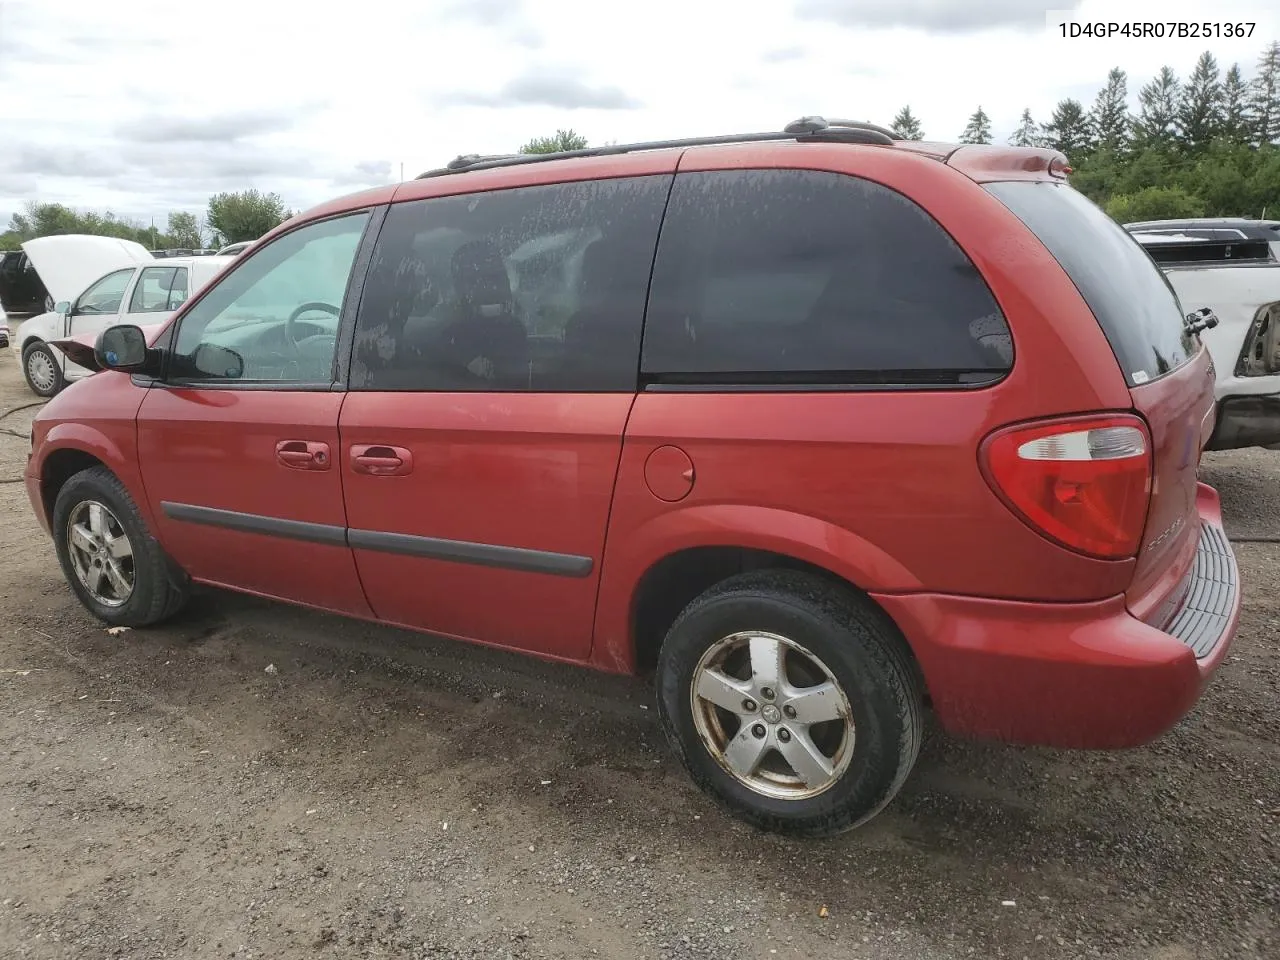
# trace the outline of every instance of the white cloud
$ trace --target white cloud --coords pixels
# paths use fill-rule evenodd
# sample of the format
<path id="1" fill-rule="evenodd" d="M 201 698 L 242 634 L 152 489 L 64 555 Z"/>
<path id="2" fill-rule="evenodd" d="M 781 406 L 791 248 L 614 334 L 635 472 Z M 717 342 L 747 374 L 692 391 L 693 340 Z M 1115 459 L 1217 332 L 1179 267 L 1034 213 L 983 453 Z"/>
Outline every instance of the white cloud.
<path id="1" fill-rule="evenodd" d="M 1063 95 L 1090 101 L 1112 65 L 1128 70 L 1132 92 L 1166 63 L 1184 75 L 1204 48 L 1226 65 L 1238 60 L 1249 74 L 1264 45 L 1280 37 L 1280 10 L 1264 0 L 1220 0 L 1207 11 L 1202 0 L 986 0 L 657 0 L 612 10 L 587 0 L 427 0 L 415 5 L 377 0 L 331 7 L 276 0 L 176 4 L 152 0 L 0 0 L 0 161 L 0 230 L 26 200 L 57 201 L 145 219 L 175 209 L 202 210 L 211 193 L 251 187 L 279 192 L 289 206 L 303 207 L 355 189 L 438 166 L 460 153 L 508 152 L 530 138 L 571 126 L 597 143 L 776 128 L 800 115 L 818 113 L 886 122 L 907 103 L 933 138 L 953 139 L 979 103 L 990 114 L 997 137 L 1013 129 L 1024 106 L 1042 121 Z M 1256 22 L 1247 39 L 1061 39 L 1049 29 L 1044 10 L 1074 5 L 1077 20 Z"/>

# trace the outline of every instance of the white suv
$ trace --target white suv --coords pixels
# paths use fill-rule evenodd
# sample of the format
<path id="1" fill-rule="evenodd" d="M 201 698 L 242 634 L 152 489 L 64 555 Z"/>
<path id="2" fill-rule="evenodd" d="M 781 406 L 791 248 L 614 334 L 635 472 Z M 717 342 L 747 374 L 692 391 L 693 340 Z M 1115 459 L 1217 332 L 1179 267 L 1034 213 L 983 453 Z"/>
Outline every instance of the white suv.
<path id="1" fill-rule="evenodd" d="M 1203 330 L 1201 336 L 1214 361 L 1218 422 L 1207 448 L 1218 450 L 1257 446 L 1280 448 L 1280 221 L 1200 220 L 1133 223 L 1124 225 L 1163 270 L 1185 310 L 1192 312 L 1206 307 L 1217 317 L 1218 325 Z"/>

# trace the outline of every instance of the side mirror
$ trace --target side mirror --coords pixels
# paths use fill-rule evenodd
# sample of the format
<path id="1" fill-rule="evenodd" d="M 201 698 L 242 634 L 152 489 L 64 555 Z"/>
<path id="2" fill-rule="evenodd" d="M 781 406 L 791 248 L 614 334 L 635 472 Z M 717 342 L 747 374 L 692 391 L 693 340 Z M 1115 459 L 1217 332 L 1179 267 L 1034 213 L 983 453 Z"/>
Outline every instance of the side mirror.
<path id="1" fill-rule="evenodd" d="M 61 316 L 67 316 L 71 310 L 71 305 L 70 301 L 59 301 L 53 305 L 53 312 Z"/>
<path id="2" fill-rule="evenodd" d="M 144 333 L 138 326 L 125 324 L 109 327 L 100 334 L 94 347 L 95 359 L 102 368 L 127 372 L 141 370 L 145 365 L 148 358 L 148 349 Z"/>
<path id="3" fill-rule="evenodd" d="M 192 356 L 191 361 L 198 372 L 205 376 L 227 379 L 237 379 L 243 376 L 244 368 L 244 359 L 238 352 L 225 347 L 210 343 L 200 343 Z"/>

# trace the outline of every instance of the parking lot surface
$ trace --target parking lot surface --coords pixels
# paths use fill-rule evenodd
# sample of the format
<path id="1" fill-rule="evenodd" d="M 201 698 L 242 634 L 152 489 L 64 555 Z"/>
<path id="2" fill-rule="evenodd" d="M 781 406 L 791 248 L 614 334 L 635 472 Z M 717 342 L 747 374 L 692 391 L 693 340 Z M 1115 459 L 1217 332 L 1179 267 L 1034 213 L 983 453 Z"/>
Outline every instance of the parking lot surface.
<path id="1" fill-rule="evenodd" d="M 1280 541 L 1280 503 L 1280 451 L 1207 456 L 1203 475 L 1223 493 L 1229 530 L 1237 544 L 1246 600 L 1240 637 L 1203 701 L 1176 729 L 1150 746 L 1121 753 L 1073 753 L 958 742 L 933 732 L 901 797 L 870 825 L 832 841 L 794 841 L 758 833 L 723 816 L 686 778 L 664 745 L 648 685 L 227 594 L 203 593 L 176 623 L 112 636 L 76 603 L 31 512 L 20 480 L 32 408 L 0 417 L 0 920 L 0 956 L 18 958 L 198 957 L 613 958 L 1145 958 L 1280 957 Z M 9 350 L 0 352 L 0 413 L 32 401 Z"/>

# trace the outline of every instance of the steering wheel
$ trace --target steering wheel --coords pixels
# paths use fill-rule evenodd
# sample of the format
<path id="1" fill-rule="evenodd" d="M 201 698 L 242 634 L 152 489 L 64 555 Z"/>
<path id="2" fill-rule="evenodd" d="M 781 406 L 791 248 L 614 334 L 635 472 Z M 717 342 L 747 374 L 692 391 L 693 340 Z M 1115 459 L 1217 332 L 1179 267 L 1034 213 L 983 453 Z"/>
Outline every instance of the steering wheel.
<path id="1" fill-rule="evenodd" d="M 295 348 L 299 348 L 300 341 L 296 334 L 297 321 L 301 315 L 313 311 L 320 311 L 328 313 L 336 318 L 340 317 L 341 309 L 330 304 L 316 301 L 304 303 L 295 309 L 288 317 L 285 324 L 285 335 Z M 336 331 L 332 334 L 320 334 L 319 336 L 336 336 Z M 303 340 L 310 339 L 310 337 L 303 337 Z"/>

